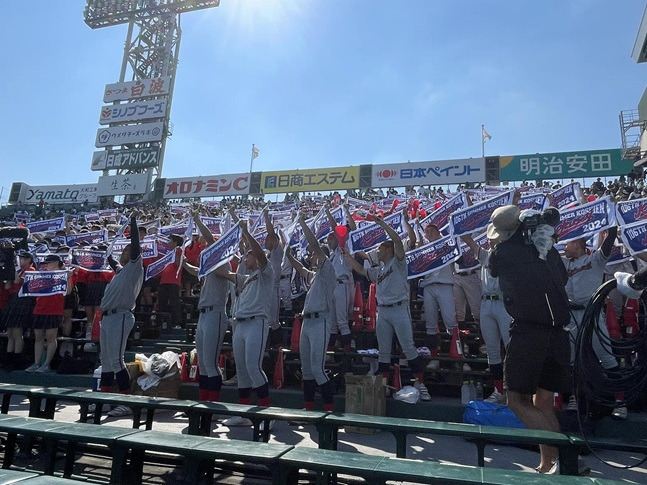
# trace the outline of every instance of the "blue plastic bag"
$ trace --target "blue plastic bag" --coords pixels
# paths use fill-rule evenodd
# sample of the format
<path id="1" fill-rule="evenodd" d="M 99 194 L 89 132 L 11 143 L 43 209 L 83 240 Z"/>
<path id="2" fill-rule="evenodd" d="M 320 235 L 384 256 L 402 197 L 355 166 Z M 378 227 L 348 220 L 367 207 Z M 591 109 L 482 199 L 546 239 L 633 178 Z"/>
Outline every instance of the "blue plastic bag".
<path id="1" fill-rule="evenodd" d="M 516 428 L 527 428 L 512 411 L 505 405 L 480 401 L 470 401 L 466 407 L 463 418 L 464 422 L 470 424 Z"/>

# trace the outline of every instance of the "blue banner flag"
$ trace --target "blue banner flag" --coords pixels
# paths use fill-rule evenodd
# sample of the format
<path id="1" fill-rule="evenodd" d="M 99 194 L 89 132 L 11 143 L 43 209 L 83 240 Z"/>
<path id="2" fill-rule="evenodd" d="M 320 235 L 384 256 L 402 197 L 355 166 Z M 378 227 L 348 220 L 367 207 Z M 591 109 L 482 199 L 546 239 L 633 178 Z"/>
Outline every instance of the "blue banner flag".
<path id="1" fill-rule="evenodd" d="M 52 232 L 65 229 L 65 216 L 47 220 L 31 222 L 26 223 L 26 227 L 30 230 L 31 233 Z"/>
<path id="2" fill-rule="evenodd" d="M 641 220 L 634 223 L 621 227 L 620 236 L 625 246 L 629 251 L 631 255 L 641 253 L 647 250 L 647 220 Z"/>
<path id="3" fill-rule="evenodd" d="M 385 231 L 375 223 L 369 225 L 350 232 L 349 239 L 351 251 L 354 252 L 362 250 L 367 251 L 377 246 L 383 242 L 389 239 Z M 384 218 L 384 221 L 397 232 L 401 233 L 402 217 L 402 212 L 397 212 Z"/>
<path id="4" fill-rule="evenodd" d="M 65 242 L 68 247 L 73 248 L 77 246 L 83 242 L 93 245 L 107 241 L 107 231 L 103 229 L 99 231 L 90 232 L 86 233 L 72 234 L 65 236 Z"/>
<path id="5" fill-rule="evenodd" d="M 636 199 L 625 201 L 616 202 L 616 216 L 619 225 L 627 225 L 647 218 L 647 198 L 640 199 Z"/>
<path id="6" fill-rule="evenodd" d="M 30 296 L 34 297 L 43 296 L 49 296 L 59 294 L 64 295 L 67 293 L 68 271 L 63 270 L 61 271 L 28 271 L 22 274 L 23 284 L 19 291 L 19 297 L 25 297 Z"/>
<path id="7" fill-rule="evenodd" d="M 447 236 L 406 253 L 406 258 L 408 270 L 408 279 L 417 278 L 444 267 L 452 263 L 462 255 L 454 237 Z"/>
<path id="8" fill-rule="evenodd" d="M 529 209 L 536 210 L 541 212 L 548 207 L 548 199 L 546 195 L 542 193 L 529 193 L 520 197 L 520 198 L 517 204 L 520 210 L 524 210 Z"/>
<path id="9" fill-rule="evenodd" d="M 512 203 L 513 191 L 506 192 L 451 214 L 450 219 L 450 233 L 454 236 L 458 236 L 473 233 L 485 229 L 489 223 L 493 211 L 498 208 Z"/>
<path id="10" fill-rule="evenodd" d="M 550 193 L 552 200 L 551 205 L 559 209 L 575 204 L 581 204 L 582 198 L 579 183 L 574 182 L 554 191 Z"/>
<path id="11" fill-rule="evenodd" d="M 608 196 L 595 201 L 579 206 L 561 212 L 559 224 L 556 226 L 555 231 L 561 243 L 582 238 L 588 238 L 615 224 L 615 213 L 613 205 Z"/>
<path id="12" fill-rule="evenodd" d="M 242 233 L 239 224 L 235 224 L 232 228 L 217 241 L 213 244 L 201 252 L 200 257 L 200 265 L 198 277 L 202 278 L 221 266 L 229 262 L 233 257 L 238 249 Z"/>
<path id="13" fill-rule="evenodd" d="M 175 261 L 176 251 L 169 251 L 165 256 L 158 260 L 153 262 L 147 267 L 146 271 L 145 280 L 148 280 L 157 276 L 168 266 L 176 262 Z"/>
<path id="14" fill-rule="evenodd" d="M 465 193 L 460 193 L 447 201 L 442 206 L 435 210 L 421 221 L 420 224 L 423 229 L 429 224 L 433 224 L 441 230 L 448 225 L 451 214 L 462 209 L 467 207 L 467 199 Z"/>
<path id="15" fill-rule="evenodd" d="M 73 249 L 71 252 L 72 259 L 71 266 L 78 267 L 88 271 L 96 272 L 108 269 L 105 264 L 106 258 L 106 252 L 102 251 L 91 250 Z"/>

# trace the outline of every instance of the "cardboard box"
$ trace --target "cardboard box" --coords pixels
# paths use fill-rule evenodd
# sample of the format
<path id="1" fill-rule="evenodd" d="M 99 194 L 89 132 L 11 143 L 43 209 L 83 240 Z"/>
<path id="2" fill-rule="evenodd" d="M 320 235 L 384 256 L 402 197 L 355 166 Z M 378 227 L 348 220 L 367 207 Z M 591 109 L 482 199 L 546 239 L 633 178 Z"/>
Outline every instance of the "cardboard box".
<path id="1" fill-rule="evenodd" d="M 178 398 L 180 387 L 182 383 L 181 375 L 179 370 L 176 365 L 174 368 L 175 374 L 174 374 L 159 381 L 157 385 L 143 391 L 135 380 L 132 385 L 132 394 L 137 395 L 142 395 L 152 397 L 157 397 Z"/>
<path id="2" fill-rule="evenodd" d="M 345 412 L 379 416 L 384 416 L 386 409 L 386 402 L 384 380 L 382 376 L 374 376 L 346 374 Z M 353 432 L 371 434 L 379 432 L 379 430 L 350 426 L 345 427 L 346 432 Z"/>

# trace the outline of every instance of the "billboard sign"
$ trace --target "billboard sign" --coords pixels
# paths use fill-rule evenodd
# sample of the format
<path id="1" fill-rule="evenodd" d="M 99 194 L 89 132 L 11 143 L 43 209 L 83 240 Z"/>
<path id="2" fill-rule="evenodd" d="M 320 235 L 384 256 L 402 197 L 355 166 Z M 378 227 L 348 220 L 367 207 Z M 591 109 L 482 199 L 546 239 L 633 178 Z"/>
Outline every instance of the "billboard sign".
<path id="1" fill-rule="evenodd" d="M 594 150 L 554 153 L 524 155 L 500 156 L 500 181 L 515 181 L 545 179 L 553 179 L 601 177 L 627 175 L 633 168 L 633 160 L 626 160 L 622 159 L 621 149 L 608 149 L 604 150 Z"/>
<path id="2" fill-rule="evenodd" d="M 145 79 L 127 82 L 108 84 L 105 88 L 103 100 L 106 103 L 136 99 L 144 97 L 166 95 L 170 92 L 170 76 L 157 78 Z"/>
<path id="3" fill-rule="evenodd" d="M 97 203 L 97 184 L 58 185 L 46 186 L 33 186 L 23 183 L 21 189 L 18 199 L 18 203 L 29 204 L 39 204 L 41 200 L 50 204 L 71 204 L 87 202 L 92 203 Z"/>
<path id="4" fill-rule="evenodd" d="M 261 189 L 264 194 L 275 193 L 322 191 L 349 189 L 354 189 L 359 188 L 359 167 L 354 167 L 341 167 L 317 169 L 280 171 L 270 172 L 263 172 L 261 180 Z"/>
<path id="5" fill-rule="evenodd" d="M 485 182 L 485 163 L 483 158 L 464 159 L 386 164 L 372 165 L 372 187 L 400 187 L 410 185 L 437 185 L 460 184 L 468 182 Z"/>
<path id="6" fill-rule="evenodd" d="M 97 194 L 100 196 L 110 196 L 125 195 L 142 194 L 147 191 L 147 182 L 148 174 L 144 173 L 139 174 L 126 174 L 110 176 L 103 176 L 99 177 Z"/>
<path id="7" fill-rule="evenodd" d="M 159 165 L 160 147 L 147 147 L 143 148 L 98 151 L 94 152 L 92 159 L 91 170 L 96 171 L 114 169 L 132 169 L 154 167 Z"/>
<path id="8" fill-rule="evenodd" d="M 155 122 L 153 123 L 145 123 L 141 124 L 100 128 L 97 132 L 95 146 L 99 148 L 102 147 L 146 142 L 161 141 L 163 134 L 163 122 Z"/>
<path id="9" fill-rule="evenodd" d="M 167 99 L 155 99 L 157 100 L 137 101 L 123 104 L 103 106 L 101 109 L 99 123 L 103 125 L 107 124 L 133 122 L 156 118 L 162 118 L 166 116 Z"/>
<path id="10" fill-rule="evenodd" d="M 240 195 L 244 195 L 249 194 L 249 173 L 243 173 L 239 174 L 232 174 L 183 178 L 172 178 L 166 179 L 163 198 L 179 198 L 210 197 Z"/>

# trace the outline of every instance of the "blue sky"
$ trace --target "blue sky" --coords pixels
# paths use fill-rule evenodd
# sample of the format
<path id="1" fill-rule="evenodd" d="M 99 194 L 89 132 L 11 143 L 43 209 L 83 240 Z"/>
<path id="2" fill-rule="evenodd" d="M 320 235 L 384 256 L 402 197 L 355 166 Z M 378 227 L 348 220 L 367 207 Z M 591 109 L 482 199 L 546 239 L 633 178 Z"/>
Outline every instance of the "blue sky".
<path id="1" fill-rule="evenodd" d="M 222 0 L 220 7 L 182 15 L 183 36 L 172 110 L 173 134 L 167 145 L 163 177 L 178 177 L 248 171 L 252 142 L 261 150 L 253 170 L 272 170 L 476 157 L 481 156 L 481 123 L 494 138 L 486 144 L 486 154 L 503 155 L 619 147 L 621 143 L 618 115 L 621 110 L 635 109 L 645 88 L 646 66 L 636 64 L 630 57 L 645 3 L 637 0 L 545 0 L 541 2 L 482 0 Z M 127 26 L 91 30 L 83 21 L 84 0 L 32 0 L 3 3 L 3 28 L 0 32 L 4 68 L 0 81 L 0 99 L 4 114 L 0 119 L 0 183 L 3 203 L 14 180 L 39 185 L 97 182 L 99 173 L 89 170 L 105 84 L 118 81 Z"/>

